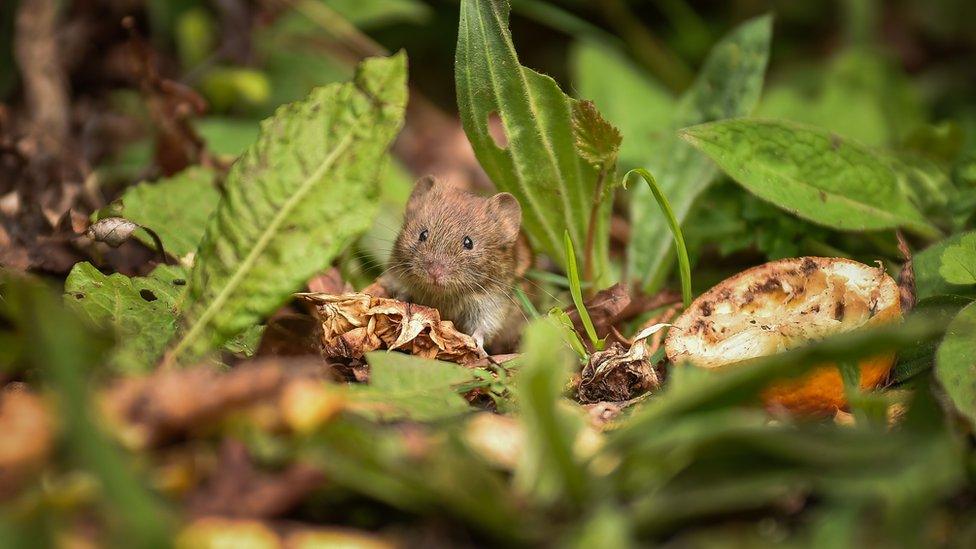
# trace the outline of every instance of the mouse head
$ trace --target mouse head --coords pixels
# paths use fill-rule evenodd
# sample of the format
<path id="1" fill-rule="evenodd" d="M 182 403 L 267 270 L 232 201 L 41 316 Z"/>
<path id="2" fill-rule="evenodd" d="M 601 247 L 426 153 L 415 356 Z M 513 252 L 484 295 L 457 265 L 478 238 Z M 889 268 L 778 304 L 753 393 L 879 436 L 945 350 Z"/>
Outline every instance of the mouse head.
<path id="1" fill-rule="evenodd" d="M 428 176 L 418 180 L 408 202 L 403 226 L 395 244 L 391 261 L 391 270 L 412 287 L 428 292 L 480 293 L 489 289 L 511 285 L 515 267 L 515 248 L 521 224 L 521 209 L 517 200 L 510 193 L 499 193 L 487 198 L 457 190 Z"/>

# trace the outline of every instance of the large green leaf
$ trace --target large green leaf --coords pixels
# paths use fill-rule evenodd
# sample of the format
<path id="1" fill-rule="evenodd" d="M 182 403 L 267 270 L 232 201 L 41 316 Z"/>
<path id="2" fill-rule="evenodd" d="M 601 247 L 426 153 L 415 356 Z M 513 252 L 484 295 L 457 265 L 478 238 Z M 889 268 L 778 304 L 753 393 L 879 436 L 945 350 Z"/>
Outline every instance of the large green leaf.
<path id="1" fill-rule="evenodd" d="M 649 152 L 654 156 L 645 158 L 644 162 L 654 174 L 670 204 L 678 221 L 683 223 L 694 201 L 709 185 L 717 173 L 713 164 L 687 144 L 681 141 L 675 132 L 680 128 L 708 121 L 746 115 L 751 111 L 759 99 L 768 58 L 772 24 L 772 17 L 765 15 L 743 23 L 713 48 L 693 85 L 680 99 L 671 120 L 669 133 L 661 145 Z M 636 278 L 641 277 L 646 285 L 657 276 L 673 243 L 665 218 L 658 209 L 649 189 L 644 186 L 635 186 L 631 206 L 632 234 L 628 252 L 629 272 Z"/>
<path id="2" fill-rule="evenodd" d="M 663 133 L 668 124 L 675 102 L 671 95 L 663 86 L 647 77 L 640 69 L 631 63 L 619 52 L 608 46 L 589 41 L 582 41 L 571 49 L 571 65 L 579 95 L 593 101 L 608 120 L 620 129 L 625 138 L 620 149 L 621 164 L 629 168 L 641 165 L 646 161 L 652 148 L 659 145 Z"/>
<path id="3" fill-rule="evenodd" d="M 323 268 L 356 236 L 368 228 L 376 209 L 380 169 L 386 162 L 386 149 L 402 124 L 406 97 L 406 55 L 401 53 L 389 58 L 368 59 L 360 66 L 352 83 L 330 85 L 314 90 L 306 100 L 281 107 L 274 117 L 263 122 L 260 137 L 232 167 L 225 181 L 225 196 L 211 218 L 191 272 L 181 331 L 171 354 L 171 360 L 194 360 L 252 325 L 284 303 L 310 276 Z"/>
<path id="4" fill-rule="evenodd" d="M 976 302 L 963 308 L 949 326 L 946 335 L 937 352 L 935 370 L 936 376 L 958 411 L 976 426 Z"/>
<path id="5" fill-rule="evenodd" d="M 571 117 L 573 100 L 562 92 L 554 80 L 520 65 L 508 28 L 509 5 L 506 0 L 463 0 L 461 7 L 455 73 L 459 108 L 464 128 L 480 163 L 498 188 L 516 195 L 523 209 L 523 225 L 534 247 L 565 265 L 562 235 L 567 229 L 576 245 L 577 254 L 581 254 L 597 185 L 597 171 L 579 156 L 575 147 Z M 600 215 L 594 242 L 599 246 L 596 265 L 604 266 L 608 228 L 605 215 Z M 489 118 L 499 116 L 508 144 L 502 147 L 495 143 L 489 129 Z"/>
<path id="6" fill-rule="evenodd" d="M 925 220 L 900 187 L 893 172 L 883 158 L 859 144 L 845 140 L 828 131 L 784 121 L 737 119 L 705 124 L 682 130 L 682 137 L 708 155 L 727 173 L 750 192 L 800 217 L 830 227 L 843 230 L 873 230 L 903 227 L 929 237 L 937 236 L 939 231 Z"/>
<path id="7" fill-rule="evenodd" d="M 970 233 L 959 239 L 958 243 L 946 247 L 941 256 L 941 263 L 939 271 L 945 281 L 952 284 L 967 285 L 976 284 L 976 234 Z"/>
<path id="8" fill-rule="evenodd" d="M 220 196 L 214 184 L 215 175 L 212 170 L 196 167 L 186 170 L 172 177 L 155 182 L 144 182 L 127 189 L 122 196 L 122 216 L 155 231 L 162 241 L 166 252 L 180 259 L 196 250 L 203 236 L 209 218 L 217 206 Z M 141 231 L 136 231 L 136 236 L 151 247 L 155 244 Z"/>
<path id="9" fill-rule="evenodd" d="M 119 342 L 109 360 L 115 368 L 127 371 L 147 371 L 161 355 L 177 326 L 177 304 L 186 289 L 186 274 L 182 268 L 160 265 L 147 277 L 128 277 L 121 274 L 104 275 L 87 261 L 75 265 L 65 281 L 65 302 L 68 307 L 78 312 L 97 326 L 113 329 Z"/>
<path id="10" fill-rule="evenodd" d="M 471 412 L 471 408 L 455 389 L 457 385 L 476 380 L 473 371 L 453 363 L 421 358 L 396 352 L 374 352 L 367 355 L 370 371 L 369 386 L 350 386 L 354 398 L 359 402 L 375 404 L 375 408 L 364 407 L 375 412 L 369 415 L 385 420 L 410 419 L 416 421 L 432 421 Z"/>

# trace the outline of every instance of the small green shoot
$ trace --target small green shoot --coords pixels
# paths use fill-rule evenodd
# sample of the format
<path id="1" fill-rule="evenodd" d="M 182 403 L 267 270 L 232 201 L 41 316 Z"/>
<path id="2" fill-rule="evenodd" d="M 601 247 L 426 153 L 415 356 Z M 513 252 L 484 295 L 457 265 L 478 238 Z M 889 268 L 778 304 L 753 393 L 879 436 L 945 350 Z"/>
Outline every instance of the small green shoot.
<path id="1" fill-rule="evenodd" d="M 679 224 L 667 199 L 661 190 L 653 175 L 648 170 L 641 168 L 635 168 L 625 174 L 623 180 L 624 188 L 631 174 L 636 174 L 642 177 L 649 187 L 659 206 L 665 215 L 674 238 L 676 251 L 678 256 L 679 270 L 682 288 L 683 303 L 685 308 L 691 305 L 692 297 L 690 264 L 686 247 Z"/>
<path id="2" fill-rule="evenodd" d="M 567 230 L 564 234 L 564 241 L 566 249 L 567 265 L 567 273 L 570 283 L 570 292 L 588 337 L 591 343 L 596 350 L 602 350 L 605 344 L 604 340 L 598 337 L 590 317 L 583 301 L 582 290 L 579 273 L 576 261 L 575 250 L 569 233 Z"/>
<path id="3" fill-rule="evenodd" d="M 586 360 L 588 354 L 583 343 L 575 329 L 573 323 L 566 312 L 559 308 L 553 308 L 548 313 L 549 317 L 555 320 L 563 329 L 565 335 L 564 339 L 577 354 L 581 360 Z"/>

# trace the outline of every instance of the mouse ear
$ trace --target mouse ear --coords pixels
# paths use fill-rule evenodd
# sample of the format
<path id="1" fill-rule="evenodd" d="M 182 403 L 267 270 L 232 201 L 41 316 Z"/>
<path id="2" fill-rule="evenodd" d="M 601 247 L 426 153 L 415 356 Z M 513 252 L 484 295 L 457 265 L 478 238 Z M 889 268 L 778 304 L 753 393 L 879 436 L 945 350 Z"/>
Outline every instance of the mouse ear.
<path id="1" fill-rule="evenodd" d="M 427 175 L 418 179 L 415 183 L 414 188 L 409 198 L 407 205 L 407 211 L 410 212 L 415 210 L 423 202 L 423 198 L 434 188 L 437 179 L 432 175 Z"/>
<path id="2" fill-rule="evenodd" d="M 498 219 L 506 237 L 513 241 L 518 238 L 521 222 L 522 214 L 520 205 L 517 199 L 510 193 L 505 192 L 496 194 L 489 199 L 489 207 L 495 214 Z"/>

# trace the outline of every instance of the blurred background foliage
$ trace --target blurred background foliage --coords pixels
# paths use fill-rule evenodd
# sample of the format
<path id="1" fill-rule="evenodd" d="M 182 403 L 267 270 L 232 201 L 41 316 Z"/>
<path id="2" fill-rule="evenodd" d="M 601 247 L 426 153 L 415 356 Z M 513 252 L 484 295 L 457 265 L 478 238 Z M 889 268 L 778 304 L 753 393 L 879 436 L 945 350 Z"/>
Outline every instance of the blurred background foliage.
<path id="1" fill-rule="evenodd" d="M 929 206 L 957 208 L 956 218 L 970 216 L 976 196 L 946 197 L 944 172 L 971 189 L 976 183 L 976 107 L 973 102 L 972 64 L 976 55 L 976 36 L 970 23 L 976 15 L 976 6 L 964 0 L 844 0 L 817 2 L 739 0 L 719 3 L 676 0 L 638 1 L 514 0 L 511 28 L 523 64 L 554 77 L 568 93 L 591 99 L 625 136 L 619 168 L 654 167 L 654 144 L 678 97 L 688 86 L 711 46 L 739 22 L 768 11 L 776 16 L 770 64 L 756 116 L 790 119 L 826 128 L 865 144 L 890 150 L 932 189 Z M 66 17 L 79 16 L 76 32 L 91 37 L 73 57 L 69 74 L 71 92 L 135 123 L 124 138 L 105 143 L 92 160 L 102 189 L 111 197 L 131 182 L 161 175 L 153 155 L 153 123 L 136 85 L 126 81 L 124 68 L 115 67 L 114 79 L 92 72 L 83 59 L 90 56 L 119 57 L 125 33 L 116 23 L 122 15 L 134 15 L 137 31 L 151 42 L 162 74 L 199 92 L 209 105 L 206 113 L 192 122 L 212 153 L 230 160 L 256 138 L 259 121 L 281 104 L 302 98 L 313 86 L 349 79 L 355 62 L 365 56 L 406 49 L 411 55 L 410 84 L 414 96 L 453 117 L 457 110 L 453 84 L 458 2 L 446 0 L 130 0 L 110 3 L 91 0 L 60 3 Z M 701 196 L 686 226 L 692 258 L 776 258 L 804 254 L 899 258 L 892 240 L 881 235 L 845 235 L 801 221 L 721 182 Z M 16 1 L 0 6 L 0 101 L 21 102 L 12 38 Z M 386 199 L 391 205 L 403 202 L 412 176 L 409 158 L 386 177 Z M 392 229 L 377 228 L 364 243 L 373 261 L 384 260 L 381 241 L 390 239 Z M 114 70 L 108 61 L 98 71 Z"/>

